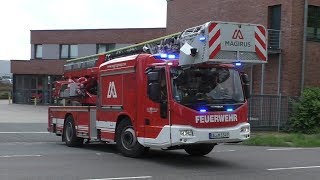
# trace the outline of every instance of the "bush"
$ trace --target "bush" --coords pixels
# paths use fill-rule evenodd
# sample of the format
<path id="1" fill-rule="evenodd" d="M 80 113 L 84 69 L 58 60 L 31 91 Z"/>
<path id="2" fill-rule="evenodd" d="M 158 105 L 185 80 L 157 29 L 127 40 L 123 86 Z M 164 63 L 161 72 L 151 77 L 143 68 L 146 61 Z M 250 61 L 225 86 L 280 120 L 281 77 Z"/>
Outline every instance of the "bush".
<path id="1" fill-rule="evenodd" d="M 8 99 L 9 95 L 9 92 L 0 92 L 0 99 Z"/>
<path id="2" fill-rule="evenodd" d="M 11 91 L 12 87 L 12 85 L 11 84 L 7 84 L 0 82 L 0 91 Z"/>
<path id="3" fill-rule="evenodd" d="M 289 131 L 310 134 L 320 133 L 320 88 L 306 88 L 303 92 L 301 97 L 300 97 L 299 101 L 293 104 L 293 112 L 289 119 L 288 124 L 289 122 Z"/>

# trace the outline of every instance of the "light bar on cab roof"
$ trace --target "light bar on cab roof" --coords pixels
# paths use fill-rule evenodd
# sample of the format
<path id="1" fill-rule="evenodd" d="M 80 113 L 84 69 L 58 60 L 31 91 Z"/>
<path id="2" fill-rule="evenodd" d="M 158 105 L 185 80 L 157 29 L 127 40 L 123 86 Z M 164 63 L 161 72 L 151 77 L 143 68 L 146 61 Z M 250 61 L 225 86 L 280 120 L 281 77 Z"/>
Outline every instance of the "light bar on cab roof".
<path id="1" fill-rule="evenodd" d="M 235 66 L 241 66 L 243 64 L 241 62 L 237 62 L 236 61 Z"/>
<path id="2" fill-rule="evenodd" d="M 178 54 L 172 54 L 160 53 L 162 54 L 157 54 L 153 56 L 157 59 L 167 60 L 178 59 L 179 58 Z"/>
<path id="3" fill-rule="evenodd" d="M 206 40 L 206 37 L 202 36 L 198 38 L 200 39 L 199 40 L 203 42 L 204 41 Z"/>
<path id="4" fill-rule="evenodd" d="M 208 110 L 204 109 L 201 109 L 198 111 L 202 112 L 206 112 Z"/>
<path id="5" fill-rule="evenodd" d="M 177 57 L 173 54 L 168 54 L 168 59 L 175 59 Z"/>

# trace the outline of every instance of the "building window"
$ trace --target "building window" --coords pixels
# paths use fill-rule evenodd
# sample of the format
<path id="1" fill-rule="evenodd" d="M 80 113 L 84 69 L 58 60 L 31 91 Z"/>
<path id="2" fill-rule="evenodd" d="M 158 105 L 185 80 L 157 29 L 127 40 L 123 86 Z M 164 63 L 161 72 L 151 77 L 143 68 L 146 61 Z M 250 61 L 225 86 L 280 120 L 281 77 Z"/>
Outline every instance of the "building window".
<path id="1" fill-rule="evenodd" d="M 280 30 L 281 26 L 281 5 L 275 5 L 273 6 L 269 6 L 268 9 L 268 29 Z"/>
<path id="2" fill-rule="evenodd" d="M 320 41 L 320 6 L 314 6 L 310 5 L 308 8 L 308 14 L 307 31 L 307 36 L 308 40 L 311 40 Z"/>
<path id="3" fill-rule="evenodd" d="M 69 50 L 70 54 L 70 58 L 77 58 L 78 56 L 78 45 L 70 45 L 70 52 Z"/>
<path id="4" fill-rule="evenodd" d="M 35 59 L 42 59 L 42 44 L 36 44 L 35 47 Z"/>
<path id="5" fill-rule="evenodd" d="M 268 41 L 268 48 L 271 49 L 276 50 L 280 49 L 280 38 L 281 20 L 281 5 L 275 5 L 273 6 L 269 6 L 268 9 L 268 36 L 269 40 Z"/>
<path id="6" fill-rule="evenodd" d="M 109 51 L 115 49 L 115 44 L 113 43 L 108 43 L 104 44 L 97 44 L 97 51 L 95 52 L 100 53 L 101 53 Z"/>
<path id="7" fill-rule="evenodd" d="M 60 46 L 60 58 L 63 59 L 77 58 L 78 56 L 78 45 L 74 45 L 65 44 L 61 45 Z"/>

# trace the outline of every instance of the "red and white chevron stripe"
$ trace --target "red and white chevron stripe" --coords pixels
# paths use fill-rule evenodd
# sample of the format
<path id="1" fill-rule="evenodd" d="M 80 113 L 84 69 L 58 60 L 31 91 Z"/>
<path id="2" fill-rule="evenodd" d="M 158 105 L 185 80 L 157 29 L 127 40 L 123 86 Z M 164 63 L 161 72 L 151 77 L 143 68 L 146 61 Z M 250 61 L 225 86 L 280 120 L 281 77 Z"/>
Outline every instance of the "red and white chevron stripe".
<path id="1" fill-rule="evenodd" d="M 257 54 L 261 60 L 266 61 L 267 59 L 267 52 L 266 35 L 266 31 L 264 27 L 260 26 L 256 26 L 255 29 L 255 50 Z"/>
<path id="2" fill-rule="evenodd" d="M 221 26 L 219 23 L 213 22 L 209 25 L 208 29 L 209 35 L 209 59 L 214 59 L 217 54 L 221 51 Z M 259 25 L 254 27 L 255 41 L 255 51 L 260 60 L 267 61 L 267 52 L 266 35 L 266 31 L 264 27 Z"/>
<path id="3" fill-rule="evenodd" d="M 221 43 L 220 39 L 221 33 L 221 28 L 219 24 L 217 23 L 211 23 L 208 28 L 209 36 L 209 59 L 213 59 L 218 53 L 221 49 Z"/>

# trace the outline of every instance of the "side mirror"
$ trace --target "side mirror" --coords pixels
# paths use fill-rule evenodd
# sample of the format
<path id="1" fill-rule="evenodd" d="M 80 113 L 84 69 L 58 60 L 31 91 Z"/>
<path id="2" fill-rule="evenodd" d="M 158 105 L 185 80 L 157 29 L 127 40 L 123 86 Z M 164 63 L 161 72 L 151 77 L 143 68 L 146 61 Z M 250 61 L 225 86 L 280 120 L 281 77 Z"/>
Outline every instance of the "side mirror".
<path id="1" fill-rule="evenodd" d="M 247 74 L 242 74 L 242 81 L 246 84 L 250 82 L 249 78 Z"/>
<path id="2" fill-rule="evenodd" d="M 161 101 L 160 90 L 160 84 L 156 82 L 152 83 L 149 83 L 148 86 L 148 95 L 151 100 L 156 102 L 160 102 Z"/>
<path id="3" fill-rule="evenodd" d="M 241 78 L 242 77 L 243 84 L 244 94 L 246 99 L 249 99 L 250 97 L 250 82 L 249 78 L 247 74 L 242 74 Z"/>
<path id="4" fill-rule="evenodd" d="M 245 84 L 244 86 L 244 90 L 245 98 L 248 99 L 250 98 L 250 85 L 249 84 Z"/>

